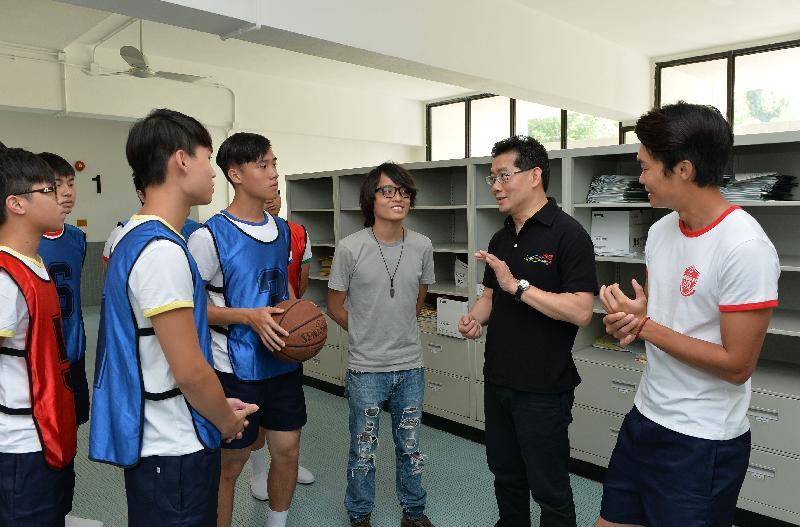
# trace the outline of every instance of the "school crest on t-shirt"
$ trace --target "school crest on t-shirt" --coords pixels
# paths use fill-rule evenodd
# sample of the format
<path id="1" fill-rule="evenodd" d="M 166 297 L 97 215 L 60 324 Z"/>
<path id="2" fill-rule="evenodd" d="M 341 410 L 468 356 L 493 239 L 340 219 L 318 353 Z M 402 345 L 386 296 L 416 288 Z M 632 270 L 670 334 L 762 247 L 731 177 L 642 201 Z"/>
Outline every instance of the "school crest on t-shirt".
<path id="1" fill-rule="evenodd" d="M 696 285 L 699 278 L 699 271 L 693 266 L 689 266 L 684 271 L 680 286 L 680 291 L 683 296 L 690 296 L 694 294 Z"/>

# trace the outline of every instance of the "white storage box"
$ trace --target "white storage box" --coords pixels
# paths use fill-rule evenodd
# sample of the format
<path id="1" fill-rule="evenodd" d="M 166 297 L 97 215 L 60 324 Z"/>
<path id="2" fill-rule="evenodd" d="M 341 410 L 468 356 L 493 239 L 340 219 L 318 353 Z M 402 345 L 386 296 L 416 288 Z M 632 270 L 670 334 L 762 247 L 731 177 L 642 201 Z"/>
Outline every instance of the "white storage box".
<path id="1" fill-rule="evenodd" d="M 454 261 L 454 278 L 455 286 L 459 288 L 465 287 L 466 283 L 466 277 L 468 268 L 467 264 L 456 258 Z"/>
<path id="2" fill-rule="evenodd" d="M 632 256 L 641 255 L 644 251 L 648 230 L 652 223 L 652 210 L 597 210 L 592 212 L 591 221 L 591 236 L 596 254 L 601 255 Z"/>
<path id="3" fill-rule="evenodd" d="M 443 335 L 458 338 L 463 338 L 458 329 L 458 324 L 461 317 L 467 313 L 468 309 L 468 303 L 464 301 L 458 301 L 440 297 L 437 300 L 437 333 Z"/>

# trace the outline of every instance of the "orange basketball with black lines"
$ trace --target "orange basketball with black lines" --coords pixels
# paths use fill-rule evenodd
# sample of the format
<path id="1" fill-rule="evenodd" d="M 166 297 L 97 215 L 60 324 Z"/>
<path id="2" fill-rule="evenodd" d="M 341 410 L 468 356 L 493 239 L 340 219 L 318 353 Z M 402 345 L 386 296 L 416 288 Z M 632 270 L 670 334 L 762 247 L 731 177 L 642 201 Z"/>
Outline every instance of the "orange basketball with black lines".
<path id="1" fill-rule="evenodd" d="M 324 345 L 327 337 L 327 320 L 319 308 L 311 301 L 299 299 L 290 299 L 280 303 L 274 307 L 284 309 L 283 313 L 274 315 L 273 319 L 284 329 L 289 332 L 289 337 L 280 337 L 286 344 L 284 348 L 272 351 L 274 356 L 286 362 L 295 363 L 306 361 L 317 355 Z"/>

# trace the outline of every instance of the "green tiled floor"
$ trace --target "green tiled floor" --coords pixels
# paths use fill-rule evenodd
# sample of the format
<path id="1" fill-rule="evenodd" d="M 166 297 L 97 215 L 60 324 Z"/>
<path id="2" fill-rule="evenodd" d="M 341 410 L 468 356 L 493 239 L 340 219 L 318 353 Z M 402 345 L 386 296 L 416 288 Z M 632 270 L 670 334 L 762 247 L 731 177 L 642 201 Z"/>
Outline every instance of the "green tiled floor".
<path id="1" fill-rule="evenodd" d="M 491 476 L 485 463 L 485 449 L 482 445 L 425 426 L 421 441 L 422 451 L 428 456 L 423 480 L 429 497 L 427 513 L 437 527 L 481 527 L 494 525 L 497 515 Z M 303 433 L 301 463 L 313 471 L 318 481 L 312 485 L 298 487 L 289 516 L 288 526 L 347 526 L 347 516 L 343 505 L 348 444 L 347 405 L 343 398 L 306 387 L 309 421 Z M 125 526 L 127 510 L 121 469 L 88 461 L 87 457 L 88 425 L 80 429 L 78 458 L 76 462 L 77 481 L 73 512 L 77 516 L 102 520 L 106 525 Z M 393 450 L 389 427 L 383 426 L 380 431 L 376 481 L 376 507 L 372 517 L 374 527 L 397 527 L 401 512 L 395 495 Z M 262 526 L 266 524 L 267 504 L 252 499 L 248 489 L 249 471 L 248 466 L 240 478 L 235 499 L 233 526 Z M 598 515 L 601 495 L 601 484 L 574 476 L 572 480 L 579 526 L 591 526 Z M 99 317 L 97 309 L 88 309 L 85 314 L 88 346 L 87 369 L 93 370 L 97 325 Z M 538 518 L 538 511 L 534 505 L 532 515 Z M 387 423 L 388 414 L 383 413 L 381 419 Z"/>

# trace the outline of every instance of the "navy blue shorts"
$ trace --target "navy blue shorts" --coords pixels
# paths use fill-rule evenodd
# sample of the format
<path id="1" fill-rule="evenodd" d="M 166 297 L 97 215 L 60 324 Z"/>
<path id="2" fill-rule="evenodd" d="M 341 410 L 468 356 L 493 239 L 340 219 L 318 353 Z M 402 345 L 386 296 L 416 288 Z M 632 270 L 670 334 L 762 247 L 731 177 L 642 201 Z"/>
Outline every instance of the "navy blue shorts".
<path id="1" fill-rule="evenodd" d="M 64 517 L 71 511 L 75 482 L 75 476 L 73 464 L 62 470 L 53 470 L 47 466 L 43 452 L 20 453 L 0 453 L 0 526 L 29 527 L 64 527 Z"/>
<path id="2" fill-rule="evenodd" d="M 749 431 L 731 440 L 708 440 L 685 435 L 666 428 L 646 418 L 634 407 L 624 419 L 605 477 L 601 510 L 601 515 L 605 520 L 616 523 L 655 526 L 706 527 L 730 527 L 734 516 L 737 500 L 748 466 L 751 440 Z"/>
<path id="3" fill-rule="evenodd" d="M 301 366 L 295 370 L 281 376 L 259 381 L 241 381 L 232 373 L 216 372 L 227 397 L 237 398 L 244 402 L 257 404 L 260 410 L 247 417 L 249 424 L 243 433 L 243 437 L 228 443 L 223 442 L 223 449 L 241 449 L 249 446 L 256 441 L 259 427 L 274 431 L 293 431 L 301 429 L 307 423 L 307 417 L 303 386 L 303 371 Z"/>
<path id="4" fill-rule="evenodd" d="M 85 367 L 85 356 L 75 363 L 70 365 L 70 373 L 76 410 L 76 421 L 78 425 L 86 423 L 89 418 L 89 393 Z"/>
<path id="5" fill-rule="evenodd" d="M 128 527 L 215 527 L 217 518 L 217 503 L 221 465 L 219 448 L 214 450 L 203 450 L 181 456 L 155 456 L 143 457 L 136 466 L 124 470 L 125 484 L 128 508 Z"/>

